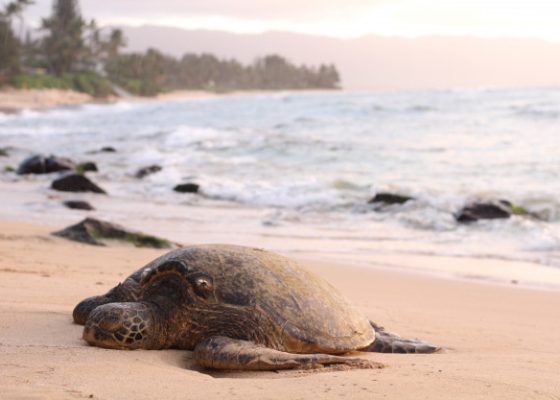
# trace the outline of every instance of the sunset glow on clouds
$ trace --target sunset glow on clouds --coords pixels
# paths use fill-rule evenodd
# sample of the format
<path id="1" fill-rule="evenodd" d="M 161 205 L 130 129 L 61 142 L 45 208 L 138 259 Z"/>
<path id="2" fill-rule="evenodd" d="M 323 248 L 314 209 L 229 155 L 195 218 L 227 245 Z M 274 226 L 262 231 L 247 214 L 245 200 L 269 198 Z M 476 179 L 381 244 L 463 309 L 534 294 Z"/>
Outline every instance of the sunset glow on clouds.
<path id="1" fill-rule="evenodd" d="M 560 1 L 554 0 L 357 0 L 236 0 L 198 0 L 194 1 L 168 0 L 81 0 L 82 11 L 86 16 L 95 18 L 102 24 L 115 24 L 138 25 L 146 24 L 171 26 L 194 29 L 225 30 L 240 33 L 255 33 L 273 30 L 289 31 L 339 37 L 352 37 L 368 34 L 376 34 L 415 37 L 425 35 L 467 35 L 487 37 L 535 37 L 549 40 L 560 41 Z M 49 13 L 51 0 L 37 0 L 35 5 L 30 8 L 27 16 L 28 20 L 36 25 L 40 17 Z"/>

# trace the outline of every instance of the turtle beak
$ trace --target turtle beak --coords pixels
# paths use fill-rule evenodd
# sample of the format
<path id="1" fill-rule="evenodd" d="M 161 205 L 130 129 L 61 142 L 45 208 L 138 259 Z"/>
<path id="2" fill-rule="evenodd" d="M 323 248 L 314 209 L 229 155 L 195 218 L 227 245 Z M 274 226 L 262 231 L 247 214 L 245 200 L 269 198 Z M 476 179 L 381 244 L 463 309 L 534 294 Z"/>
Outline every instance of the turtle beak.
<path id="1" fill-rule="evenodd" d="M 105 296 L 95 296 L 84 299 L 76 306 L 73 311 L 73 315 L 74 323 L 84 326 L 91 312 L 96 308 L 101 305 L 109 303 L 114 301 Z"/>

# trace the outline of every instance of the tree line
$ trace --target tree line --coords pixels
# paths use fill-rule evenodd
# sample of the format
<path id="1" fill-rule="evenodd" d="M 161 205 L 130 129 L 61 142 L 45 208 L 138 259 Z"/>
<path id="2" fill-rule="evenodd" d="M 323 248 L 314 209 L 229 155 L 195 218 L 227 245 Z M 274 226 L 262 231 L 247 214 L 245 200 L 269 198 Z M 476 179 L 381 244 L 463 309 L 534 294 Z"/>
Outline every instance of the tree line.
<path id="1" fill-rule="evenodd" d="M 33 0 L 13 0 L 0 13 L 0 83 L 22 88 L 55 87 L 78 90 L 98 96 L 107 96 L 113 92 L 116 85 L 133 94 L 149 96 L 172 90 L 201 90 L 218 91 L 251 90 L 316 89 L 335 89 L 339 87 L 340 79 L 337 69 L 333 64 L 312 67 L 295 65 L 279 55 L 265 55 L 247 66 L 233 59 L 221 59 L 211 54 L 186 54 L 179 59 L 162 53 L 156 49 L 150 49 L 143 53 L 122 53 L 127 41 L 120 28 L 105 32 L 99 28 L 94 20 L 87 21 L 81 16 L 78 0 L 53 0 L 51 16 L 43 19 L 40 27 L 41 35 L 39 39 L 33 39 L 29 33 L 23 39 L 14 33 L 15 20 L 21 20 L 25 7 L 33 4 Z"/>

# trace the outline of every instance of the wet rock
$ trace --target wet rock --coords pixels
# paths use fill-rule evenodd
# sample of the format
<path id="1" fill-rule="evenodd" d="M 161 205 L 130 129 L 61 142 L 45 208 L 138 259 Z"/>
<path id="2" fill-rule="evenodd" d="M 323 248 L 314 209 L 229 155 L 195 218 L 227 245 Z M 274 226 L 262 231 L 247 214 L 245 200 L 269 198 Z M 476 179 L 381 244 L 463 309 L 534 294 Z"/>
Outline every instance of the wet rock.
<path id="1" fill-rule="evenodd" d="M 368 201 L 368 203 L 382 203 L 387 205 L 398 204 L 403 204 L 410 200 L 414 200 L 414 198 L 410 196 L 403 195 L 386 192 L 381 192 L 376 194 L 373 198 Z"/>
<path id="2" fill-rule="evenodd" d="M 65 206 L 71 209 L 84 210 L 91 211 L 89 210 L 94 210 L 94 207 L 89 204 L 89 203 L 85 201 L 73 200 L 68 200 L 63 203 Z"/>
<path id="3" fill-rule="evenodd" d="M 108 146 L 98 149 L 89 151 L 86 153 L 90 154 L 107 153 L 114 153 L 118 151 L 115 148 Z"/>
<path id="4" fill-rule="evenodd" d="M 501 201 L 495 202 L 477 202 L 468 204 L 455 215 L 456 221 L 463 223 L 475 222 L 481 219 L 508 219 L 512 214 L 512 210 L 505 202 Z"/>
<path id="5" fill-rule="evenodd" d="M 73 192 L 91 192 L 103 194 L 107 194 L 104 190 L 98 186 L 85 176 L 75 173 L 70 173 L 52 182 L 51 187 L 52 189 L 60 191 Z"/>
<path id="6" fill-rule="evenodd" d="M 75 168 L 75 164 L 70 160 L 66 158 L 57 157 L 52 155 L 48 157 L 45 157 L 41 155 L 34 155 L 24 160 L 19 166 L 16 173 L 21 175 L 26 174 L 43 174 L 55 172 L 72 170 Z"/>
<path id="7" fill-rule="evenodd" d="M 76 224 L 68 227 L 60 231 L 53 232 L 52 235 L 83 243 L 101 246 L 105 246 L 104 241 L 113 240 L 130 243 L 137 247 L 166 248 L 174 248 L 178 245 L 165 239 L 137 232 L 129 231 L 119 225 L 97 219 L 87 218 Z"/>
<path id="8" fill-rule="evenodd" d="M 507 200 L 499 200 L 499 204 L 500 203 L 508 208 L 512 215 L 529 215 L 534 216 L 534 214 L 530 213 L 528 210 L 521 206 L 513 203 Z"/>
<path id="9" fill-rule="evenodd" d="M 84 162 L 76 165 L 75 169 L 78 173 L 82 174 L 86 172 L 98 172 L 98 168 L 95 162 Z"/>
<path id="10" fill-rule="evenodd" d="M 156 173 L 162 170 L 162 167 L 158 165 L 150 165 L 152 166 L 145 167 L 138 170 L 135 175 L 137 179 L 141 179 L 148 175 Z"/>
<path id="11" fill-rule="evenodd" d="M 180 193 L 198 193 L 200 187 L 201 186 L 195 183 L 183 183 L 185 184 L 180 184 L 175 186 L 173 190 Z"/>

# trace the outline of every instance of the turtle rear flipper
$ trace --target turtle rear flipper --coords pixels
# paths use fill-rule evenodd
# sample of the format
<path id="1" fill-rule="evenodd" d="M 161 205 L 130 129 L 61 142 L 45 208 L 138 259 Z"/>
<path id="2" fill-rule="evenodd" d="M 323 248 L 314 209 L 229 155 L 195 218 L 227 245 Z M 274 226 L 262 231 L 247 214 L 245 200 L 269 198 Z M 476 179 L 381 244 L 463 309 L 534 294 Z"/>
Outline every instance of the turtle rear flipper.
<path id="1" fill-rule="evenodd" d="M 215 336 L 206 339 L 197 345 L 194 351 L 194 357 L 197 363 L 203 367 L 215 369 L 246 370 L 273 370 L 296 369 L 314 369 L 334 365 L 341 365 L 352 369 L 357 368 L 363 369 L 382 368 L 381 364 L 364 359 L 352 357 L 343 357 L 324 354 L 296 354 L 279 351 L 258 345 L 252 342 L 220 336 Z"/>
<path id="2" fill-rule="evenodd" d="M 386 353 L 433 353 L 441 350 L 441 348 L 424 341 L 417 339 L 405 339 L 394 333 L 386 331 L 383 327 L 381 327 L 373 322 L 370 322 L 375 331 L 375 338 L 374 342 L 360 351 Z"/>

